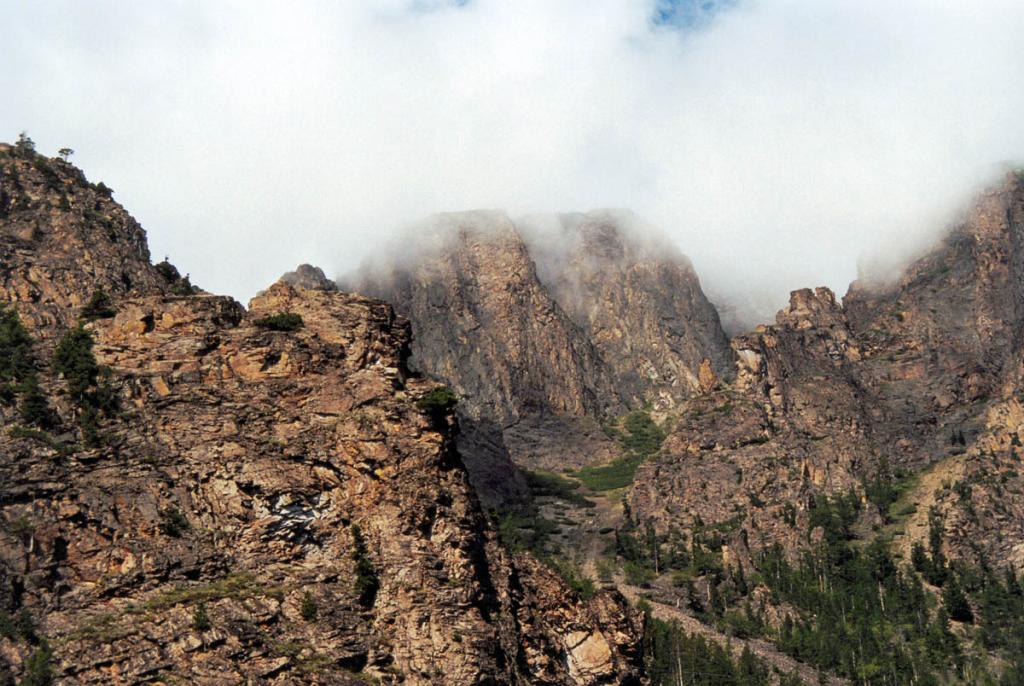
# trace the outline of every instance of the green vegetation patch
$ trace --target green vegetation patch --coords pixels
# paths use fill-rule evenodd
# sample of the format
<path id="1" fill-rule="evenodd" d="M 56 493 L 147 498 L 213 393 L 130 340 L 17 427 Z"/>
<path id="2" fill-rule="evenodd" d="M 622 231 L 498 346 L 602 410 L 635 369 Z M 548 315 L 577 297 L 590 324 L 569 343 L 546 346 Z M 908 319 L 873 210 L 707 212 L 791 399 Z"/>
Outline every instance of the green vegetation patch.
<path id="1" fill-rule="evenodd" d="M 727 648 L 696 634 L 688 634 L 676 623 L 663 621 L 652 617 L 647 609 L 645 615 L 644 650 L 645 664 L 652 686 L 677 686 L 682 683 L 691 686 L 766 686 L 775 682 L 767 665 L 745 646 L 737 659 Z M 797 686 L 802 682 L 793 674 L 780 676 L 777 683 L 781 686 Z"/>
<path id="2" fill-rule="evenodd" d="M 562 577 L 565 583 L 584 600 L 591 598 L 596 593 L 596 584 L 592 579 L 583 574 L 579 567 L 568 560 L 545 555 L 541 560 Z"/>
<path id="3" fill-rule="evenodd" d="M 116 314 L 116 310 L 112 299 L 104 290 L 97 290 L 92 295 L 90 299 L 82 309 L 81 314 L 82 319 L 89 321 L 100 319 L 113 318 Z"/>
<path id="4" fill-rule="evenodd" d="M 794 609 L 772 638 L 784 653 L 862 684 L 928 684 L 953 683 L 1018 684 L 1024 672 L 1024 584 L 1009 570 L 1002 577 L 993 569 L 975 569 L 963 562 L 948 563 L 942 553 L 942 528 L 936 511 L 930 514 L 929 550 L 915 545 L 912 569 L 898 567 L 883 536 L 865 544 L 855 541 L 851 530 L 859 514 L 859 499 L 852 493 L 846 496 L 814 499 L 811 524 L 824 527 L 824 539 L 794 562 L 777 546 L 765 552 L 757 563 L 760 577 L 772 592 L 774 602 L 783 602 Z M 972 663 L 963 641 L 979 641 L 990 657 L 1001 656 L 1001 674 L 988 673 L 984 661 Z M 941 602 L 923 586 L 921 576 L 942 587 Z M 961 630 L 953 632 L 950 621 L 961 622 Z"/>
<path id="5" fill-rule="evenodd" d="M 458 396 L 450 389 L 446 386 L 442 385 L 437 385 L 426 393 L 416 401 L 416 406 L 420 411 L 436 420 L 441 419 L 448 415 L 458 403 Z"/>
<path id="6" fill-rule="evenodd" d="M 103 443 L 99 428 L 100 417 L 114 417 L 119 409 L 119 399 L 111 381 L 112 374 L 110 369 L 97 363 L 93 351 L 94 340 L 91 333 L 80 326 L 67 331 L 58 343 L 53 356 L 53 369 L 64 377 L 69 395 L 77 411 L 77 417 L 85 444 L 91 447 L 96 447 Z"/>
<path id="7" fill-rule="evenodd" d="M 596 492 L 608 491 L 629 486 L 633 482 L 636 470 L 644 462 L 645 457 L 637 455 L 628 455 L 620 457 L 605 465 L 585 467 L 574 472 L 573 476 L 577 478 L 588 488 Z"/>
<path id="8" fill-rule="evenodd" d="M 607 464 L 584 467 L 568 474 L 578 479 L 589 489 L 596 492 L 608 491 L 629 486 L 633 482 L 636 470 L 645 460 L 658 452 L 666 436 L 666 431 L 656 423 L 645 410 L 634 410 L 623 418 L 620 429 L 608 424 L 601 425 L 606 435 L 618 439 L 625 453 Z"/>
<path id="9" fill-rule="evenodd" d="M 32 339 L 22 323 L 16 310 L 12 308 L 0 307 L 0 383 L 7 383 L 20 384 L 35 371 L 32 350 Z"/>
<path id="10" fill-rule="evenodd" d="M 523 470 L 528 485 L 534 497 L 549 497 L 556 498 L 580 507 L 591 508 L 596 507 L 596 504 L 579 493 L 580 484 L 555 473 L 548 472 Z"/>
<path id="11" fill-rule="evenodd" d="M 62 455 L 67 455 L 74 451 L 74 446 L 66 444 L 56 439 L 44 431 L 18 425 L 14 425 L 8 430 L 8 434 L 11 438 L 32 440 L 48 447 L 56 451 Z"/>
<path id="12" fill-rule="evenodd" d="M 665 432 L 650 416 L 648 412 L 641 410 L 634 410 L 628 414 L 623 422 L 623 426 L 626 432 L 622 439 L 622 444 L 626 450 L 638 456 L 648 457 L 657 453 L 666 436 Z"/>
<path id="13" fill-rule="evenodd" d="M 176 605 L 214 601 L 227 598 L 236 599 L 264 596 L 283 599 L 284 593 L 282 589 L 273 587 L 257 582 L 254 573 L 245 572 L 231 575 L 204 585 L 194 586 L 180 586 L 158 595 L 135 607 L 129 608 L 128 613 L 149 612 L 162 612 Z"/>
<path id="14" fill-rule="evenodd" d="M 353 548 L 351 556 L 355 566 L 355 577 L 353 587 L 361 605 L 366 608 L 373 607 L 380 584 L 376 571 L 369 557 L 365 541 L 360 528 L 357 524 L 353 524 L 351 530 L 353 541 Z"/>
<path id="15" fill-rule="evenodd" d="M 302 328 L 304 324 L 302 317 L 298 313 L 288 312 L 283 312 L 261 318 L 255 320 L 254 324 L 258 327 L 273 331 L 290 332 L 298 330 Z"/>
<path id="16" fill-rule="evenodd" d="M 55 425 L 57 420 L 40 385 L 32 349 L 33 341 L 27 330 L 23 325 L 16 310 L 0 306 L 0 403 L 11 405 L 17 398 L 19 416 L 22 422 L 43 429 L 48 429 Z"/>
<path id="17" fill-rule="evenodd" d="M 185 531 L 189 530 L 191 526 L 188 520 L 180 509 L 175 506 L 170 506 L 160 511 L 160 515 L 159 530 L 165 535 L 176 538 L 181 537 Z"/>

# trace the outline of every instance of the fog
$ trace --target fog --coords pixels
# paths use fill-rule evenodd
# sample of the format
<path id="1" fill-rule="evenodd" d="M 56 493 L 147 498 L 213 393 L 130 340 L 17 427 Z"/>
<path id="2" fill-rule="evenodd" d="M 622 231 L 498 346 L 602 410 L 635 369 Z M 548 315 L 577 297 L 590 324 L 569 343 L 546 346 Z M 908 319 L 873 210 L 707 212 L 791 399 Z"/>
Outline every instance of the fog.
<path id="1" fill-rule="evenodd" d="M 285 3 L 187 1 L 157 3 L 0 0 L 0 139 L 12 140 L 25 129 L 45 154 L 67 145 L 91 180 L 103 180 L 147 230 L 155 259 L 167 255 L 200 286 L 246 299 L 300 262 L 313 262 L 335 276 L 394 246 L 399 231 L 436 212 L 500 208 L 515 216 L 582 211 L 600 207 L 627 208 L 668 235 L 693 262 L 712 298 L 761 317 L 770 315 L 794 288 L 825 284 L 842 293 L 862 263 L 883 275 L 937 238 L 976 191 L 1024 158 L 1024 8 L 1018 0 L 732 0 L 717 7 L 693 0 L 397 0 Z"/>

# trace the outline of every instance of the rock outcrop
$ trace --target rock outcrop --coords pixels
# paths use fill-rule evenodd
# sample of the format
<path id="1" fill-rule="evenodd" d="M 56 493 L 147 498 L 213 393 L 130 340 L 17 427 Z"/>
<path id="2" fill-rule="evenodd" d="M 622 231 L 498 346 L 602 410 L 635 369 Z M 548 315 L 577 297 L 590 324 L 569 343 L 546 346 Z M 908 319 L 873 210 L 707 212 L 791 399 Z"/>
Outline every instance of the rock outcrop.
<path id="1" fill-rule="evenodd" d="M 33 154 L 24 158 L 17 155 L 13 146 L 0 143 L 0 219 L 4 229 L 0 236 L 0 299 L 9 302 L 32 304 L 18 309 L 43 337 L 49 337 L 75 321 L 78 309 L 85 305 L 96 290 L 102 289 L 112 296 L 138 295 L 163 292 L 168 286 L 167 280 L 152 266 L 144 232 L 137 222 L 112 199 L 110 190 L 105 185 L 90 183 L 82 172 L 66 162 Z M 48 257 L 44 262 L 36 258 L 42 252 Z"/>
<path id="2" fill-rule="evenodd" d="M 582 600 L 559 576 L 526 554 L 507 552 L 478 503 L 455 445 L 453 419 L 421 412 L 414 402 L 434 385 L 408 372 L 410 325 L 383 302 L 300 281 L 278 283 L 252 300 L 248 311 L 226 296 L 172 293 L 177 278 L 149 265 L 143 231 L 108 197 L 100 198 L 68 164 L 0 149 L 5 195 L 13 174 L 26 195 L 7 202 L 1 222 L 0 283 L 33 336 L 40 382 L 57 417 L 45 429 L 20 426 L 14 408 L 0 404 L 0 612 L 34 617 L 36 630 L 0 635 L 0 673 L 20 675 L 48 660 L 59 683 L 358 684 L 371 677 L 387 684 L 640 684 L 640 617 L 613 591 Z M 75 322 L 93 292 L 101 289 L 111 297 L 106 310 L 86 324 L 96 362 L 108 371 L 94 380 L 119 401 L 120 409 L 98 419 L 98 439 L 88 442 L 66 380 L 45 364 L 54 340 Z M 78 204 L 87 202 L 99 216 L 77 215 Z M 80 244 L 85 257 L 59 247 Z M 59 209 L 68 195 L 72 211 Z"/>
<path id="3" fill-rule="evenodd" d="M 414 332 L 412 365 L 449 385 L 463 398 L 464 426 L 484 425 L 500 432 L 503 449 L 515 463 L 531 468 L 558 470 L 601 462 L 618 455 L 619 447 L 599 429 L 599 420 L 647 403 L 664 412 L 701 390 L 701 366 L 705 376 L 731 378 L 732 354 L 713 307 L 704 296 L 689 262 L 675 250 L 650 243 L 628 227 L 633 218 L 609 212 L 554 218 L 551 226 L 518 225 L 500 212 L 473 212 L 440 216 L 418 228 L 413 255 L 371 264 L 344 282 L 348 288 L 386 299 L 411 320 Z M 485 486 L 497 472 L 507 473 L 508 465 L 500 453 L 479 453 L 476 441 L 459 444 L 485 497 L 501 500 Z"/>
<path id="4" fill-rule="evenodd" d="M 828 289 L 794 291 L 789 307 L 778 314 L 776 323 L 732 340 L 738 362 L 735 383 L 682 403 L 677 420 L 657 459 L 640 466 L 632 494 L 632 508 L 638 519 L 655 521 L 661 529 L 693 530 L 698 523 L 728 526 L 735 549 L 764 548 L 779 542 L 789 548 L 798 545 L 807 529 L 808 511 L 816 495 L 836 495 L 860 486 L 861 478 L 877 469 L 879 460 L 872 437 L 867 393 L 856 377 L 855 366 L 862 354 L 851 334 L 841 307 Z"/>
<path id="5" fill-rule="evenodd" d="M 617 393 L 633 407 L 649 403 L 658 411 L 671 410 L 678 402 L 701 392 L 701 366 L 718 378 L 730 379 L 734 373 L 733 357 L 716 310 L 703 293 L 692 265 L 671 241 L 626 212 L 599 211 L 583 215 L 565 215 L 558 218 L 558 226 L 543 228 L 554 235 L 527 234 L 533 257 L 541 267 L 539 274 L 554 298 L 596 348 L 615 383 Z"/>
<path id="6" fill-rule="evenodd" d="M 729 522 L 735 548 L 762 547 L 779 541 L 791 549 L 801 546 L 813 498 L 853 491 L 863 496 L 868 480 L 890 480 L 893 473 L 924 474 L 952 460 L 963 467 L 945 488 L 963 479 L 986 482 L 979 474 L 1010 474 L 1015 455 L 1014 397 L 1020 393 L 1024 290 L 1024 188 L 1018 175 L 1012 175 L 998 188 L 985 194 L 937 248 L 911 265 L 897 284 L 881 290 L 854 283 L 841 305 L 827 289 L 796 291 L 775 324 L 732 339 L 738 368 L 734 383 L 683 403 L 676 423 L 659 460 L 640 467 L 631 501 L 638 518 L 653 520 L 663 527 Z M 991 500 L 992 516 L 976 516 L 971 525 L 950 523 L 945 541 L 950 552 L 997 566 L 1020 563 L 1016 533 L 1011 544 L 1003 542 L 1006 518 L 1020 507 L 1011 479 Z M 911 542 L 927 537 L 927 509 L 922 505 L 900 546 L 907 553 Z M 870 504 L 865 501 L 868 523 L 879 521 Z M 991 554 L 968 554 L 980 547 Z"/>
<path id="7" fill-rule="evenodd" d="M 293 286 L 313 290 L 335 291 L 338 290 L 335 283 L 326 277 L 322 269 L 308 264 L 302 264 L 297 267 L 295 271 L 285 273 L 280 280 Z"/>

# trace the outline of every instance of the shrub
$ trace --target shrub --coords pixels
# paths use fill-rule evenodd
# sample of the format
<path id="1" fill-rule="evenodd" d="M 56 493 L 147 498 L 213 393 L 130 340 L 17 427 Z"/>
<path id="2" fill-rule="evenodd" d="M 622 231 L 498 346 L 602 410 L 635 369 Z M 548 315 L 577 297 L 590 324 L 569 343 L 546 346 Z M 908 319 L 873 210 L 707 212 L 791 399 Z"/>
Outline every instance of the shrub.
<path id="1" fill-rule="evenodd" d="M 948 581 L 944 587 L 942 596 L 944 605 L 949 617 L 955 621 L 969 623 L 973 622 L 974 616 L 966 596 L 962 590 L 954 575 L 950 575 Z"/>
<path id="2" fill-rule="evenodd" d="M 12 641 L 22 640 L 34 644 L 38 642 L 39 638 L 34 621 L 30 613 L 25 608 L 13 615 L 10 615 L 4 612 L 0 611 L 0 637 L 6 638 Z M 13 529 L 17 527 L 10 527 Z"/>
<path id="3" fill-rule="evenodd" d="M 547 562 L 562 578 L 565 583 L 584 600 L 591 598 L 597 590 L 594 581 L 590 578 L 586 576 L 572 563 L 566 560 L 553 558 L 548 558 Z"/>
<path id="4" fill-rule="evenodd" d="M 30 158 L 36 154 L 36 149 L 35 142 L 28 136 L 27 132 L 22 131 L 19 135 L 14 147 L 15 149 L 15 154 L 24 158 Z"/>
<path id="5" fill-rule="evenodd" d="M 93 336 L 80 325 L 65 334 L 56 347 L 53 360 L 54 369 L 64 377 L 70 396 L 78 411 L 78 420 L 85 443 L 93 448 L 100 444 L 99 419 L 101 415 L 111 417 L 118 409 L 118 396 L 109 381 L 111 374 L 109 369 L 98 365 L 92 352 Z"/>
<path id="6" fill-rule="evenodd" d="M 665 432 L 654 421 L 646 411 L 636 410 L 627 415 L 623 424 L 628 434 L 622 438 L 622 443 L 626 449 L 639 456 L 647 457 L 658 452 L 665 437 Z"/>
<path id="7" fill-rule="evenodd" d="M 32 339 L 22 324 L 16 310 L 0 308 L 0 401 L 11 403 L 20 392 L 19 416 L 24 423 L 34 425 L 41 428 L 49 428 L 55 423 L 55 417 L 48 405 L 47 399 L 40 386 L 35 369 L 32 348 Z"/>
<path id="8" fill-rule="evenodd" d="M 154 265 L 155 269 L 170 287 L 170 292 L 175 295 L 184 296 L 188 296 L 196 293 L 200 290 L 190 282 L 190 275 L 182 276 L 176 267 L 165 258 L 162 262 Z"/>
<path id="9" fill-rule="evenodd" d="M 56 422 L 54 414 L 49 406 L 47 398 L 40 386 L 37 378 L 33 374 L 21 385 L 22 395 L 19 407 L 19 416 L 24 423 L 45 429 L 52 428 Z"/>
<path id="10" fill-rule="evenodd" d="M 582 496 L 579 492 L 580 484 L 553 473 L 536 471 L 522 470 L 533 497 L 553 497 L 581 507 L 591 508 L 596 507 L 595 503 Z"/>
<path id="11" fill-rule="evenodd" d="M 154 266 L 154 268 L 165 281 L 170 284 L 178 281 L 182 278 L 176 267 L 165 258 L 164 260 Z"/>
<path id="12" fill-rule="evenodd" d="M 317 617 L 318 611 L 317 604 L 311 592 L 307 590 L 303 596 L 300 609 L 300 613 L 303 619 L 308 622 L 312 621 Z"/>
<path id="13" fill-rule="evenodd" d="M 31 344 L 32 340 L 22 323 L 16 310 L 0 307 L 0 382 L 6 382 L 21 383 L 34 372 Z"/>
<path id="14" fill-rule="evenodd" d="M 82 319 L 89 321 L 114 317 L 116 313 L 111 297 L 103 290 L 95 290 L 90 299 L 82 309 L 81 314 Z"/>
<path id="15" fill-rule="evenodd" d="M 258 319 L 253 322 L 258 327 L 274 331 L 290 332 L 302 328 L 304 322 L 300 314 L 288 312 L 283 312 Z"/>
<path id="16" fill-rule="evenodd" d="M 77 403 L 83 402 L 90 388 L 96 383 L 99 372 L 99 367 L 92 352 L 93 341 L 92 334 L 80 326 L 65 333 L 55 349 L 53 363 L 55 372 L 64 376 L 71 397 Z"/>
<path id="17" fill-rule="evenodd" d="M 51 665 L 52 651 L 47 644 L 39 647 L 26 661 L 24 675 L 18 686 L 49 686 L 55 681 Z"/>
<path id="18" fill-rule="evenodd" d="M 542 553 L 549 537 L 558 530 L 558 524 L 542 516 L 537 508 L 533 507 L 528 513 L 507 512 L 503 514 L 498 522 L 498 532 L 501 542 L 511 551 L 529 550 L 538 553 Z"/>
<path id="19" fill-rule="evenodd" d="M 193 285 L 190 280 L 190 277 L 187 273 L 186 275 L 173 284 L 170 289 L 173 295 L 184 296 L 188 296 L 196 294 L 199 290 L 199 288 Z"/>
<path id="20" fill-rule="evenodd" d="M 355 573 L 354 590 L 358 597 L 360 603 L 363 607 L 368 608 L 373 606 L 379 586 L 379 580 L 376 572 L 368 555 L 365 542 L 358 524 L 352 524 L 353 548 L 351 557 L 355 564 Z"/>
<path id="21" fill-rule="evenodd" d="M 160 511 L 160 519 L 159 528 L 162 533 L 168 536 L 177 538 L 181 536 L 183 532 L 191 528 L 191 526 L 184 514 L 175 506 L 170 506 Z"/>
<path id="22" fill-rule="evenodd" d="M 438 385 L 433 388 L 416 401 L 416 406 L 420 411 L 429 416 L 436 421 L 442 419 L 447 416 L 452 409 L 457 405 L 458 399 L 455 393 L 447 387 L 442 385 Z"/>
<path id="23" fill-rule="evenodd" d="M 8 430 L 8 434 L 11 438 L 18 439 L 26 439 L 35 441 L 63 455 L 69 454 L 74 448 L 57 440 L 44 431 L 39 430 L 18 425 L 14 425 Z"/>
<path id="24" fill-rule="evenodd" d="M 212 623 L 208 614 L 205 602 L 199 602 L 195 607 L 192 620 L 192 627 L 194 630 L 202 632 L 207 631 L 212 628 Z"/>
<path id="25" fill-rule="evenodd" d="M 653 571 L 631 560 L 627 560 L 623 566 L 623 572 L 629 584 L 645 588 L 649 586 L 656 576 Z"/>

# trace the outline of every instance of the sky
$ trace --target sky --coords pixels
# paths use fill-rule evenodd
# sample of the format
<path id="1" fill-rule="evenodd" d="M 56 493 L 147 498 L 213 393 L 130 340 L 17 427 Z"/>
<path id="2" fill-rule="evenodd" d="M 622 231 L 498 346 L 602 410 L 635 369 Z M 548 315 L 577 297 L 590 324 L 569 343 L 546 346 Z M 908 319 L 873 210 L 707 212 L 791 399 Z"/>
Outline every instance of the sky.
<path id="1" fill-rule="evenodd" d="M 513 215 L 627 208 L 665 232 L 691 260 L 714 299 L 769 318 L 792 289 L 826 284 L 841 294 L 858 273 L 887 274 L 942 235 L 975 193 L 1024 159 L 1024 3 L 1016 0 L 350 0 L 342 2 L 261 2 L 257 0 L 0 0 L 0 140 L 13 141 L 24 129 L 48 155 L 67 145 L 91 180 L 103 180 L 147 230 L 154 259 L 168 257 L 198 285 L 245 300 L 299 262 L 311 262 L 338 276 L 396 246 L 392 238 L 434 212 L 503 208 Z"/>

